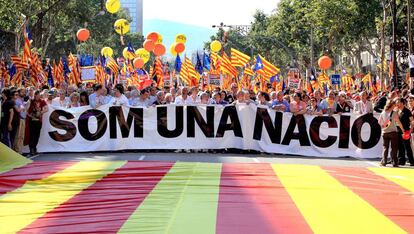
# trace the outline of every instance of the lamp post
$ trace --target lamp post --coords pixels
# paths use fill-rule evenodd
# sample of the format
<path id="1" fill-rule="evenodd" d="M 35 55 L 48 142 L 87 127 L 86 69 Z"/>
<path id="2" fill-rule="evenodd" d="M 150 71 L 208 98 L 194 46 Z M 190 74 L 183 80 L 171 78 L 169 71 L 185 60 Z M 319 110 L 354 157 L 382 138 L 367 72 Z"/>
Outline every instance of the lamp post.
<path id="1" fill-rule="evenodd" d="M 396 9 L 397 5 L 396 4 L 396 0 L 392 0 L 391 4 L 392 12 L 392 61 L 393 71 L 392 78 L 394 83 L 394 87 L 398 87 L 399 86 L 398 82 L 397 71 L 397 60 L 396 55 L 397 55 L 396 51 L 397 47 L 396 33 L 397 27 L 397 22 Z"/>

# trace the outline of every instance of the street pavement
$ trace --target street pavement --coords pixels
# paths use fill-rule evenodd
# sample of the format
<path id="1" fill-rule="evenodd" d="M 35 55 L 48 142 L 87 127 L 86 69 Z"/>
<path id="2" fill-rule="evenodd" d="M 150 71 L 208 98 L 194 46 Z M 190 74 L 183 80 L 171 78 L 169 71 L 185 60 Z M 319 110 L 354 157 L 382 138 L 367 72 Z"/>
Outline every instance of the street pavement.
<path id="1" fill-rule="evenodd" d="M 168 152 L 155 152 L 140 151 L 136 152 L 105 152 L 83 153 L 58 153 L 42 154 L 39 156 L 31 158 L 35 161 L 116 161 L 120 160 L 137 161 L 169 161 L 174 162 L 178 161 L 185 162 L 198 162 L 221 163 L 265 163 L 288 164 L 316 165 L 321 166 L 354 167 L 378 167 L 379 163 L 379 159 L 362 159 L 347 157 L 340 158 L 320 157 L 292 156 L 293 155 L 259 154 L 248 154 L 226 153 L 197 153 L 193 152 L 185 153 L 182 152 L 178 153 L 170 151 Z"/>

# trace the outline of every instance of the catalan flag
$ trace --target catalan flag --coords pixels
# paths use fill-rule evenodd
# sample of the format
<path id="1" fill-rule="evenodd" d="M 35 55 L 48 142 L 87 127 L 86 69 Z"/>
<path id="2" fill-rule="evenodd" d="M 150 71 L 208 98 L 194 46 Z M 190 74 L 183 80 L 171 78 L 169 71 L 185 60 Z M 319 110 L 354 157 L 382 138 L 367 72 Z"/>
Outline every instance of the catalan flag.
<path id="1" fill-rule="evenodd" d="M 212 69 L 210 70 L 220 71 L 221 69 L 221 61 L 220 57 L 216 52 L 215 54 L 214 52 L 210 54 L 211 60 L 213 66 L 211 67 Z"/>
<path id="2" fill-rule="evenodd" d="M 164 86 L 162 85 L 163 81 L 163 65 L 160 57 L 157 57 L 155 61 L 154 67 L 155 65 L 155 71 L 156 81 L 158 85 L 158 87 Z"/>
<path id="3" fill-rule="evenodd" d="M 80 73 L 78 65 L 78 61 L 76 57 L 72 54 L 71 53 L 68 57 L 69 65 L 71 68 L 71 74 L 69 75 L 71 83 L 71 84 L 75 84 L 75 85 L 81 82 Z"/>
<path id="4" fill-rule="evenodd" d="M 233 77 L 237 77 L 238 73 L 236 68 L 232 65 L 230 58 L 228 57 L 226 53 L 223 53 L 223 56 L 221 58 L 222 64 L 221 68 L 222 72 L 226 73 L 232 76 Z"/>
<path id="5" fill-rule="evenodd" d="M 258 55 L 256 59 L 256 65 L 255 69 L 258 74 L 262 75 L 265 80 L 268 81 L 271 79 L 269 78 L 279 73 L 280 71 L 280 69 L 275 66 L 268 61 L 263 57 L 260 55 Z"/>
<path id="6" fill-rule="evenodd" d="M 179 74 L 181 81 L 185 82 L 188 86 L 189 85 L 191 81 L 189 75 L 188 68 L 188 64 L 186 62 L 186 58 L 187 60 L 186 56 L 184 59 L 184 63 L 181 64 L 180 72 Z"/>
<path id="7" fill-rule="evenodd" d="M 106 63 L 106 67 L 108 67 L 111 71 L 113 75 L 114 79 L 114 83 L 116 83 L 119 73 L 119 69 L 120 69 L 118 64 L 117 63 L 112 57 L 108 57 Z"/>
<path id="8" fill-rule="evenodd" d="M 29 64 L 27 62 L 23 62 L 21 57 L 20 57 L 16 55 L 12 55 L 11 58 L 13 64 L 15 65 L 17 70 L 22 70 L 27 69 L 29 68 Z"/>
<path id="9" fill-rule="evenodd" d="M 233 60 L 237 60 L 237 64 L 241 66 L 242 67 L 249 63 L 250 59 L 251 59 L 250 56 L 247 55 L 233 48 L 231 48 L 231 54 L 232 62 L 233 64 Z"/>
<path id="10" fill-rule="evenodd" d="M 31 48 L 30 50 L 31 44 L 31 38 L 30 33 L 28 27 L 28 20 L 26 20 L 24 30 L 24 48 L 22 58 L 22 62 L 31 64 L 30 63 L 30 61 L 32 57 Z"/>
<path id="11" fill-rule="evenodd" d="M 244 73 L 246 75 L 253 76 L 254 74 L 253 70 L 251 69 L 250 64 L 248 64 L 245 66 Z"/>

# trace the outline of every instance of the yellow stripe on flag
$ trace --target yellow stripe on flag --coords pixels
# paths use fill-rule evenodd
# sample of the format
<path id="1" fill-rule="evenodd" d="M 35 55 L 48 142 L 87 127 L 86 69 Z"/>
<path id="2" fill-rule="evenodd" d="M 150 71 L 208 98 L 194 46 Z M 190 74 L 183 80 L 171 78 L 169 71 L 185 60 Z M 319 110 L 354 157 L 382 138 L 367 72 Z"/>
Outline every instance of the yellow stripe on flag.
<path id="1" fill-rule="evenodd" d="M 0 173 L 3 173 L 11 170 L 25 165 L 31 162 L 33 162 L 32 161 L 20 155 L 5 145 L 1 143 L 0 144 L 0 153 L 1 157 L 0 162 Z"/>
<path id="2" fill-rule="evenodd" d="M 406 232 L 348 188 L 339 182 L 318 166 L 294 165 L 272 165 L 275 172 L 310 226 L 315 233 L 336 233 L 362 233 L 366 234 L 371 233 L 385 233 L 389 234 L 394 233 L 404 233 Z"/>
<path id="3" fill-rule="evenodd" d="M 185 163 L 177 162 L 170 170 L 132 215 L 128 219 L 118 233 L 136 233 L 137 231 L 148 233 L 195 233 L 199 234 L 208 233 L 215 233 L 221 172 L 221 164 L 199 163 Z"/>
<path id="4" fill-rule="evenodd" d="M 394 168 L 370 168 L 369 170 L 373 171 L 374 173 L 387 179 L 403 187 L 412 192 L 414 192 L 414 170 L 410 169 Z"/>
<path id="5" fill-rule="evenodd" d="M 80 162 L 48 177 L 41 180 L 30 181 L 20 188 L 4 195 L 0 197 L 0 233 L 15 233 L 22 229 L 46 213 L 52 210 L 94 183 L 106 175 L 111 173 L 116 169 L 125 164 L 123 160 L 122 162 Z"/>

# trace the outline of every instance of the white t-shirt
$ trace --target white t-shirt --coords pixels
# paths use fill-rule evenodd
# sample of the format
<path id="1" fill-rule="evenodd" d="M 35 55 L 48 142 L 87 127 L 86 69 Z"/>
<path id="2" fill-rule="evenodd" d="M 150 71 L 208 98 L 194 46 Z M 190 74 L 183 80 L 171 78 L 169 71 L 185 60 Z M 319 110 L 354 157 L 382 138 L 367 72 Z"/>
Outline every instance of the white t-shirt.
<path id="1" fill-rule="evenodd" d="M 197 104 L 201 103 L 200 97 L 198 96 L 196 96 L 195 101 L 192 96 L 188 96 L 187 100 L 186 101 L 187 103 L 185 104 Z"/>
<path id="2" fill-rule="evenodd" d="M 129 105 L 129 102 L 125 95 L 122 94 L 120 97 L 113 97 L 109 103 L 110 104 L 116 106 L 125 106 Z"/>
<path id="3" fill-rule="evenodd" d="M 152 104 L 149 99 L 143 100 L 141 98 L 138 98 L 131 100 L 130 104 L 131 106 L 140 107 L 148 107 Z"/>
<path id="4" fill-rule="evenodd" d="M 192 98 L 190 96 L 186 96 L 188 97 L 184 100 L 182 96 L 179 96 L 175 98 L 175 100 L 174 104 L 180 105 L 191 104 L 192 104 Z"/>
<path id="5" fill-rule="evenodd" d="M 64 97 L 66 98 L 62 101 L 61 102 L 60 97 L 57 97 L 52 100 L 52 104 L 51 104 L 52 106 L 65 108 L 69 105 L 70 101 L 68 97 Z"/>

